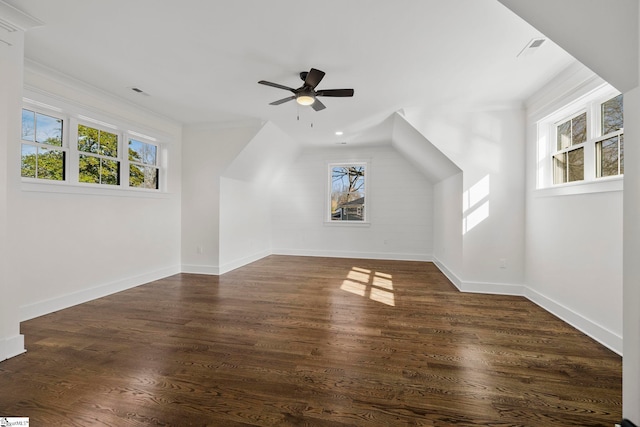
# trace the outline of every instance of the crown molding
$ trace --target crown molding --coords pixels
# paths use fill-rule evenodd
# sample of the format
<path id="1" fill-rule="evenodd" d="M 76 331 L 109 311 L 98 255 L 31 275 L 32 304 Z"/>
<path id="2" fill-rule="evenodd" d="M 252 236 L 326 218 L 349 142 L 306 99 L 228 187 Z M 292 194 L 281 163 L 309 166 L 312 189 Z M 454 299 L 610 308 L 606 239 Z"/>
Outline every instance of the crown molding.
<path id="1" fill-rule="evenodd" d="M 44 22 L 22 11 L 15 7 L 8 4 L 1 0 L 0 1 L 0 28 L 2 28 L 8 32 L 22 31 L 26 31 L 32 28 L 44 25 Z"/>

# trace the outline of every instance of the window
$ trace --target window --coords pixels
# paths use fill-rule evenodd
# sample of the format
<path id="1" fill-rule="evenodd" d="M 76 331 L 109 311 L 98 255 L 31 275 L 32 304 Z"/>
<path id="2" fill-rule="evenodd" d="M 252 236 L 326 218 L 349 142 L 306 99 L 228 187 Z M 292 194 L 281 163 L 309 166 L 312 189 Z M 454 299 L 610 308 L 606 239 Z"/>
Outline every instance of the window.
<path id="1" fill-rule="evenodd" d="M 346 221 L 356 221 L 361 222 L 366 221 L 366 210 L 365 206 L 366 186 L 366 164 L 362 163 L 357 163 L 353 164 L 333 164 L 329 166 L 330 180 L 330 210 L 329 214 L 331 222 Z"/>
<path id="2" fill-rule="evenodd" d="M 128 152 L 129 162 L 129 186 L 134 187 L 154 189 L 158 189 L 159 168 L 157 166 L 157 146 L 153 144 L 142 142 L 134 139 L 130 139 Z"/>
<path id="3" fill-rule="evenodd" d="M 538 188 L 547 186 L 577 182 L 595 182 L 603 178 L 619 176 L 624 173 L 623 96 L 615 93 L 609 85 L 603 85 L 581 99 L 565 107 L 559 111 L 538 122 L 539 136 L 539 158 L 541 162 L 549 162 L 549 167 L 539 164 L 538 173 Z M 540 175 L 541 173 L 550 176 L 549 181 Z"/>
<path id="4" fill-rule="evenodd" d="M 575 117 L 565 121 L 556 126 L 556 140 L 557 154 L 553 155 L 554 173 L 554 184 L 576 181 L 584 179 L 584 149 L 583 145 L 586 141 L 587 137 L 586 126 L 587 122 L 586 113 L 581 113 Z"/>
<path id="5" fill-rule="evenodd" d="M 61 102 L 67 108 L 63 109 L 56 106 L 25 98 L 25 105 L 22 110 L 21 145 L 21 176 L 26 184 L 25 189 L 39 182 L 46 182 L 61 185 L 89 188 L 104 188 L 159 191 L 160 187 L 162 169 L 161 164 L 162 146 L 154 137 L 133 131 L 128 123 L 116 125 L 92 117 L 81 115 L 74 106 Z"/>
<path id="6" fill-rule="evenodd" d="M 78 128 L 77 146 L 79 154 L 78 161 L 79 182 L 112 185 L 120 185 L 120 162 L 118 159 L 118 135 L 113 133 L 80 124 Z"/>
<path id="7" fill-rule="evenodd" d="M 21 177 L 60 181 L 65 181 L 65 152 L 62 147 L 63 119 L 39 113 L 31 110 L 22 109 L 21 152 Z"/>
<path id="8" fill-rule="evenodd" d="M 601 104 L 600 114 L 601 118 L 600 126 L 602 130 L 602 138 L 596 142 L 596 177 L 602 177 L 620 175 L 624 173 L 624 146 L 623 123 L 623 100 L 622 95 L 619 95 Z"/>

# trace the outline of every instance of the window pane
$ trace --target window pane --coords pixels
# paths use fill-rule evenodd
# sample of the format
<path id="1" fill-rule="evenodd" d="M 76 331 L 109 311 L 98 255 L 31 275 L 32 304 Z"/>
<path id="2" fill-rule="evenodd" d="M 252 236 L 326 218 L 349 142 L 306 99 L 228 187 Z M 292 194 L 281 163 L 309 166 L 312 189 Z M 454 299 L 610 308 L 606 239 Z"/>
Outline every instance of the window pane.
<path id="1" fill-rule="evenodd" d="M 575 145 L 583 143 L 586 141 L 586 112 L 578 116 L 571 120 L 572 126 L 572 134 L 571 145 Z"/>
<path id="2" fill-rule="evenodd" d="M 22 125 L 21 138 L 26 141 L 34 142 L 58 146 L 62 146 L 62 120 L 54 117 L 34 112 L 29 110 L 22 109 Z"/>
<path id="3" fill-rule="evenodd" d="M 64 152 L 60 150 L 52 150 L 44 148 L 38 148 L 38 160 L 37 177 L 42 179 L 57 180 L 64 180 L 65 167 L 64 156 Z"/>
<path id="4" fill-rule="evenodd" d="M 602 128 L 602 135 L 619 130 L 623 128 L 623 95 L 619 95 L 605 102 L 601 106 Z"/>
<path id="5" fill-rule="evenodd" d="M 101 159 L 101 183 L 111 185 L 119 185 L 119 174 L 120 162 L 113 160 Z"/>
<path id="6" fill-rule="evenodd" d="M 24 144 L 22 144 L 21 151 L 21 176 L 26 177 L 61 181 L 65 179 L 65 153 L 61 150 L 55 150 Z"/>
<path id="7" fill-rule="evenodd" d="M 24 177 L 36 178 L 37 150 L 35 146 L 30 145 L 22 144 L 21 157 L 21 176 Z"/>
<path id="8" fill-rule="evenodd" d="M 87 183 L 100 183 L 100 159 L 96 157 L 92 156 L 84 155 L 79 155 L 79 181 Z"/>
<path id="9" fill-rule="evenodd" d="M 82 125 L 78 125 L 78 150 L 81 151 L 91 153 L 100 154 L 111 157 L 117 157 L 118 139 L 116 134 Z"/>
<path id="10" fill-rule="evenodd" d="M 131 139 L 129 142 L 129 160 L 145 164 L 152 165 L 156 165 L 157 153 L 157 147 L 154 145 Z"/>
<path id="11" fill-rule="evenodd" d="M 22 140 L 33 142 L 35 142 L 35 112 L 23 109 L 22 112 Z"/>
<path id="12" fill-rule="evenodd" d="M 154 189 L 158 189 L 158 182 L 159 172 L 158 168 L 153 167 L 130 164 L 130 170 L 129 185 L 132 187 Z"/>
<path id="13" fill-rule="evenodd" d="M 331 220 L 363 221 L 364 219 L 365 198 L 355 193 L 344 193 L 340 192 L 335 195 L 337 199 L 336 208 L 332 210 Z"/>
<path id="14" fill-rule="evenodd" d="M 584 178 L 584 148 L 580 148 L 567 152 L 568 164 L 568 182 L 583 180 Z"/>
<path id="15" fill-rule="evenodd" d="M 104 131 L 100 131 L 100 140 L 99 138 L 100 146 L 100 154 L 107 156 L 113 157 L 117 157 L 118 143 L 118 139 L 116 134 Z"/>
<path id="16" fill-rule="evenodd" d="M 42 114 L 36 113 L 36 121 L 35 130 L 36 142 L 58 146 L 62 146 L 62 120 L 57 118 Z"/>
<path id="17" fill-rule="evenodd" d="M 360 221 L 364 220 L 365 177 L 365 166 L 340 166 L 332 167 L 331 172 L 332 185 L 331 198 L 331 219 L 336 221 L 341 220 Z"/>
<path id="18" fill-rule="evenodd" d="M 567 170 L 566 157 L 567 157 L 566 153 L 563 153 L 553 156 L 554 174 L 554 184 L 559 184 L 567 182 Z"/>
<path id="19" fill-rule="evenodd" d="M 82 125 L 78 125 L 78 150 L 80 151 L 92 153 L 99 153 L 99 130 L 89 127 Z"/>
<path id="20" fill-rule="evenodd" d="M 566 121 L 568 122 L 563 123 L 557 127 L 557 150 L 561 150 L 570 146 L 571 144 L 571 121 Z"/>
<path id="21" fill-rule="evenodd" d="M 600 177 L 613 176 L 618 175 L 618 137 L 617 136 L 598 142 L 596 146 L 598 163 L 598 171 L 597 176 Z"/>

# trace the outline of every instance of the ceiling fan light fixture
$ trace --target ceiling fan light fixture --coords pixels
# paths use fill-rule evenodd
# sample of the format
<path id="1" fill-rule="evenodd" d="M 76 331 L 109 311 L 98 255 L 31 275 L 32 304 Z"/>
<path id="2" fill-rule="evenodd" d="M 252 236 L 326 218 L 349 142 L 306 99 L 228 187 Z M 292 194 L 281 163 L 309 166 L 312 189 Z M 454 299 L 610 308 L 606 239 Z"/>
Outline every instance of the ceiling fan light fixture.
<path id="1" fill-rule="evenodd" d="M 315 97 L 308 95 L 304 94 L 296 97 L 296 102 L 301 105 L 306 106 L 312 105 L 315 101 Z"/>

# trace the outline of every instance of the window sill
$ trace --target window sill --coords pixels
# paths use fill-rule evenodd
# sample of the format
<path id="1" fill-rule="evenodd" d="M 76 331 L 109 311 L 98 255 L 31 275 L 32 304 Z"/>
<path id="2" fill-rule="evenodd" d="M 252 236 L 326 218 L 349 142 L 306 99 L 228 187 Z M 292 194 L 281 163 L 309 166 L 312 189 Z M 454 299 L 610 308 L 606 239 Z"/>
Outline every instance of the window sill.
<path id="1" fill-rule="evenodd" d="M 623 191 L 623 176 L 615 176 L 617 177 L 602 178 L 592 181 L 584 181 L 555 185 L 551 187 L 533 190 L 534 197 L 548 197 L 584 194 Z"/>
<path id="2" fill-rule="evenodd" d="M 92 195 L 116 197 L 150 198 L 163 199 L 169 198 L 170 194 L 161 192 L 157 190 L 142 189 L 136 188 L 110 187 L 87 184 L 73 184 L 57 182 L 36 182 L 23 180 L 21 184 L 21 191 L 26 192 L 55 193 L 62 194 L 75 194 Z"/>
<path id="3" fill-rule="evenodd" d="M 370 227 L 371 223 L 367 221 L 324 221 L 324 226 L 334 227 Z"/>

